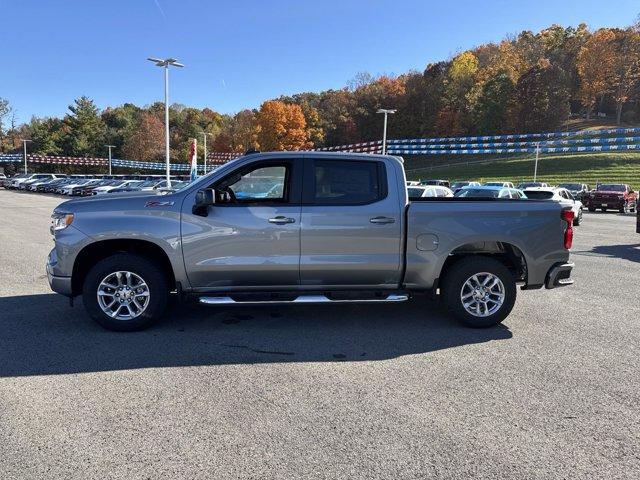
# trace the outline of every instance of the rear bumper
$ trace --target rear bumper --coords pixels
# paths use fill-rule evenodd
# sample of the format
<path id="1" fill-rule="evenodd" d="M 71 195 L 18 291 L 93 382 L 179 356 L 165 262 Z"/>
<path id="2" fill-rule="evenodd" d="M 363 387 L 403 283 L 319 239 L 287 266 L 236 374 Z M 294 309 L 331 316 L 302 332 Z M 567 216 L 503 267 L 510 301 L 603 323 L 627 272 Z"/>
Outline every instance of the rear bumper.
<path id="1" fill-rule="evenodd" d="M 574 263 L 558 263 L 551 268 L 547 274 L 545 282 L 545 288 L 550 289 L 561 287 L 568 286 L 574 283 L 573 279 L 571 277 L 571 272 L 574 266 Z"/>

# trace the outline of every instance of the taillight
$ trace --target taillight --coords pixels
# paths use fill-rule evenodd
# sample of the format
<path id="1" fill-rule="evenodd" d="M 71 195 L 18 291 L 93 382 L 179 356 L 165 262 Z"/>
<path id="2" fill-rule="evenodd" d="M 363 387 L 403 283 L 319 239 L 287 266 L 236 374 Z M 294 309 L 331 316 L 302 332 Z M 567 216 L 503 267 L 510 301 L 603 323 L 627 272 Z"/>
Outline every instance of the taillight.
<path id="1" fill-rule="evenodd" d="M 564 248 L 568 250 L 571 248 L 573 239 L 573 228 L 574 212 L 570 209 L 565 209 L 567 210 L 562 210 L 561 214 L 561 218 L 567 223 L 567 227 L 564 234 Z"/>

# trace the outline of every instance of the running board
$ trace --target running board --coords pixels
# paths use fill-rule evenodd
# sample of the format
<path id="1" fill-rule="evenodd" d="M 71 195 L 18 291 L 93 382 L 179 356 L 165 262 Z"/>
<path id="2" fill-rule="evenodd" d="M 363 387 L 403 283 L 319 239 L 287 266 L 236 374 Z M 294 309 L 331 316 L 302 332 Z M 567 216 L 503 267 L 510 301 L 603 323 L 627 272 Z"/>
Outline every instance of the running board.
<path id="1" fill-rule="evenodd" d="M 258 300 L 241 301 L 237 301 L 228 296 L 204 296 L 199 298 L 199 303 L 209 305 L 250 305 L 273 304 L 295 304 L 344 303 L 378 303 L 401 302 L 409 300 L 409 296 L 405 294 L 390 294 L 383 298 L 349 299 L 331 299 L 324 295 L 300 295 L 291 300 L 266 300 L 262 301 Z"/>

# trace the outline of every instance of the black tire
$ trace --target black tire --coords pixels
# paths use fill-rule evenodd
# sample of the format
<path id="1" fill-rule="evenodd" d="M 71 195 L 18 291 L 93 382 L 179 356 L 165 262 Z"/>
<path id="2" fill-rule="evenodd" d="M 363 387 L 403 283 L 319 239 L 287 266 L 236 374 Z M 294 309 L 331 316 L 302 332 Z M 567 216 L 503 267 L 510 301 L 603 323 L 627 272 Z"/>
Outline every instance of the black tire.
<path id="1" fill-rule="evenodd" d="M 602 213 L 603 212 L 606 212 L 607 210 L 607 208 L 601 208 Z"/>
<path id="2" fill-rule="evenodd" d="M 488 257 L 478 256 L 464 258 L 453 264 L 445 274 L 442 286 L 443 299 L 448 310 L 458 321 L 467 326 L 477 328 L 484 328 L 499 324 L 510 314 L 516 299 L 516 285 L 514 277 L 503 263 Z M 466 310 L 461 299 L 461 292 L 466 281 L 476 274 L 484 272 L 489 273 L 499 278 L 503 285 L 505 297 L 501 306 L 492 314 L 484 317 L 473 315 Z"/>
<path id="3" fill-rule="evenodd" d="M 580 209 L 578 215 L 574 218 L 573 222 L 573 226 L 578 226 L 581 224 L 583 213 L 582 214 L 582 209 Z"/>
<path id="4" fill-rule="evenodd" d="M 98 262 L 88 273 L 83 284 L 83 303 L 88 314 L 99 324 L 106 329 L 116 331 L 132 331 L 144 329 L 156 322 L 162 316 L 166 309 L 169 292 L 169 287 L 165 272 L 151 261 L 138 255 L 122 253 L 114 255 Z M 99 285 L 108 275 L 120 271 L 128 271 L 137 275 L 146 282 L 149 292 L 149 300 L 142 314 L 134 318 L 123 320 L 112 318 L 103 311 L 98 302 L 97 293 Z"/>
<path id="5" fill-rule="evenodd" d="M 596 208 L 594 207 L 588 207 L 589 212 L 593 213 L 594 212 L 596 211 Z"/>

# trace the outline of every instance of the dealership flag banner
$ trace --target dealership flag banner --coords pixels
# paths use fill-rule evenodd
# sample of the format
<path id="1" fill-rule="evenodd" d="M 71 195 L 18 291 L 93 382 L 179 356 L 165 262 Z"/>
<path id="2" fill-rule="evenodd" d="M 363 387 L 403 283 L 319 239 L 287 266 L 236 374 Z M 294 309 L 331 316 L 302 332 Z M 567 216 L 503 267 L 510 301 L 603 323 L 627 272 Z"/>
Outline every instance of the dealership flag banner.
<path id="1" fill-rule="evenodd" d="M 190 155 L 189 155 L 191 167 L 191 174 L 190 172 L 191 181 L 194 181 L 197 177 L 197 139 L 194 138 L 191 144 L 190 151 Z"/>

